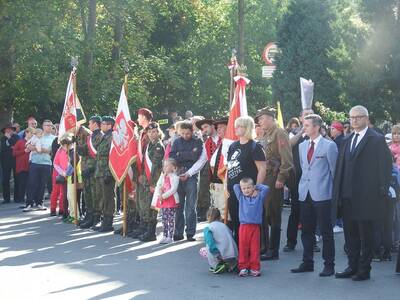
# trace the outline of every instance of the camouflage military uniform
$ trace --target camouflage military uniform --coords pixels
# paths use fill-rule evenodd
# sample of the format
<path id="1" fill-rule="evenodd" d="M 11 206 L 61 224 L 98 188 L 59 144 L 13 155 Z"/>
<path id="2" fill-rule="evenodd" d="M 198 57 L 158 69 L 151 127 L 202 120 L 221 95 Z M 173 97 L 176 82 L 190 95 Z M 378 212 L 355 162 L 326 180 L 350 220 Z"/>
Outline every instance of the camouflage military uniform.
<path id="1" fill-rule="evenodd" d="M 151 169 L 151 177 L 149 182 L 145 175 L 144 168 L 145 159 L 143 159 L 142 164 L 142 171 L 141 180 L 143 184 L 139 184 L 137 188 L 137 201 L 139 214 L 140 218 L 140 222 L 146 225 L 146 232 L 139 238 L 144 241 L 151 240 L 155 240 L 155 232 L 157 221 L 157 211 L 150 208 L 153 194 L 150 190 L 150 186 L 155 187 L 160 175 L 162 171 L 162 166 L 164 155 L 164 147 L 160 139 L 156 141 L 148 143 L 147 152 L 152 164 Z"/>
<path id="2" fill-rule="evenodd" d="M 93 146 L 96 150 L 102 138 L 102 132 L 98 128 L 90 136 L 83 134 L 78 140 L 78 152 L 81 157 L 81 166 L 84 189 L 84 195 L 86 207 L 86 211 L 85 220 L 81 224 L 81 228 L 88 228 L 92 226 L 93 220 L 93 216 L 95 203 L 98 198 L 95 192 L 95 181 L 94 174 L 96 166 L 96 162 L 95 158 L 90 155 L 88 145 L 88 138 L 90 138 Z"/>
<path id="3" fill-rule="evenodd" d="M 115 181 L 111 173 L 109 166 L 109 156 L 112 140 L 112 129 L 105 132 L 99 144 L 97 149 L 96 162 L 96 167 L 94 175 L 95 179 L 96 191 L 96 195 L 99 200 L 94 207 L 94 215 L 96 219 L 103 213 L 103 223 L 106 222 L 107 224 L 112 226 L 113 216 L 115 209 Z"/>
<path id="4" fill-rule="evenodd" d="M 277 180 L 283 183 L 287 182 L 290 176 L 290 173 L 293 167 L 293 161 L 291 149 L 287 132 L 280 128 L 275 125 L 264 133 L 266 134 L 259 140 L 264 149 L 266 154 L 266 159 L 267 166 L 265 184 L 270 187 L 270 192 L 264 204 L 265 212 L 264 228 L 263 232 L 268 231 L 268 225 L 271 226 L 271 232 L 269 244 L 269 257 L 272 252 L 274 257 L 277 258 L 279 254 L 281 223 L 281 217 L 283 201 L 283 189 L 276 189 L 275 184 Z M 268 240 L 263 240 L 261 247 L 267 248 L 268 244 Z"/>

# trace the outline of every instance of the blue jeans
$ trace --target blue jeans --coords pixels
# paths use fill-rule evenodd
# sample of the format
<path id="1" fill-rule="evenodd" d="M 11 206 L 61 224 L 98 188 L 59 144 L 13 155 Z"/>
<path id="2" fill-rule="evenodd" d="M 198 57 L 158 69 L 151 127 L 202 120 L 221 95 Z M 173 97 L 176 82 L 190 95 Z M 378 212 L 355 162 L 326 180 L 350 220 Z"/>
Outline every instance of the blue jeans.
<path id="1" fill-rule="evenodd" d="M 27 205 L 42 205 L 44 195 L 45 187 L 51 174 L 51 165 L 44 165 L 31 163 L 29 169 L 28 181 L 27 190 Z"/>
<path id="2" fill-rule="evenodd" d="M 197 219 L 197 210 L 196 212 L 198 193 L 198 175 L 193 175 L 195 176 L 190 177 L 184 182 L 181 181 L 179 184 L 178 190 L 180 205 L 176 210 L 175 223 L 175 235 L 183 235 L 184 228 L 186 222 L 186 235 L 195 235 L 196 231 Z"/>

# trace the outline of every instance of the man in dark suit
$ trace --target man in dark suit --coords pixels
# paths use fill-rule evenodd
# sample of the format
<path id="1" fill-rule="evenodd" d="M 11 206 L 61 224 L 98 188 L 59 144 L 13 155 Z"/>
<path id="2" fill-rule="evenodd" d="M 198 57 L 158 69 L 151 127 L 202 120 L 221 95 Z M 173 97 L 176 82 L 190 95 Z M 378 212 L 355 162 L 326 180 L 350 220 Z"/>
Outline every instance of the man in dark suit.
<path id="1" fill-rule="evenodd" d="M 346 244 L 348 248 L 348 267 L 342 272 L 336 273 L 336 278 L 351 278 L 356 281 L 366 280 L 370 278 L 370 274 L 373 251 L 373 225 L 375 221 L 381 220 L 384 216 L 386 201 L 384 201 L 388 193 L 391 171 L 391 155 L 383 136 L 368 128 L 368 110 L 362 106 L 355 106 L 350 111 L 351 126 L 355 130 L 352 134 L 344 139 L 339 155 L 334 182 L 333 200 L 342 211 Z"/>

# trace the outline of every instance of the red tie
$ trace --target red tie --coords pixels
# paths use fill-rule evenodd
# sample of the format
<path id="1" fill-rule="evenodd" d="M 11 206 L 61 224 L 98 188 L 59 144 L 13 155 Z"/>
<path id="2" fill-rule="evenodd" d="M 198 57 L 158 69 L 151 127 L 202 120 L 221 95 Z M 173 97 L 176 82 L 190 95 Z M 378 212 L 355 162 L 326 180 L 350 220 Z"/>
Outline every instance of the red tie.
<path id="1" fill-rule="evenodd" d="M 309 164 L 310 163 L 314 153 L 314 143 L 315 142 L 311 141 L 311 144 L 307 154 L 307 158 Z"/>

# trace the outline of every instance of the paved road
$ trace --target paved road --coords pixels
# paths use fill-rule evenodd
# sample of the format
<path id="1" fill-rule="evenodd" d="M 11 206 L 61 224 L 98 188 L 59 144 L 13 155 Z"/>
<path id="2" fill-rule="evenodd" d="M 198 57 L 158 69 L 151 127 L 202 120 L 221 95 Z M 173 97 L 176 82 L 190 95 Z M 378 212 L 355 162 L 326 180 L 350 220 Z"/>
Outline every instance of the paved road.
<path id="1" fill-rule="evenodd" d="M 258 278 L 240 278 L 232 274 L 214 275 L 207 272 L 207 261 L 199 256 L 198 251 L 202 244 L 202 239 L 192 243 L 182 242 L 171 245 L 159 245 L 155 242 L 143 243 L 127 238 L 116 236 L 111 233 L 101 234 L 86 230 L 79 230 L 75 226 L 62 223 L 58 217 L 49 217 L 49 212 L 40 212 L 20 213 L 16 204 L 0 205 L 0 299 L 157 299 L 322 299 L 400 299 L 400 276 L 394 274 L 394 262 L 374 263 L 371 281 L 361 282 L 317 277 L 322 264 L 320 254 L 316 254 L 316 272 L 304 274 L 291 274 L 289 270 L 299 264 L 301 259 L 301 251 L 300 246 L 294 253 L 282 253 L 279 261 L 262 263 L 262 276 Z M 342 252 L 343 240 L 342 234 L 336 234 L 337 269 L 345 267 L 345 257 Z M 286 223 L 288 211 L 284 210 L 284 219 Z M 199 233 L 205 225 L 200 224 Z"/>

